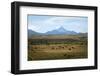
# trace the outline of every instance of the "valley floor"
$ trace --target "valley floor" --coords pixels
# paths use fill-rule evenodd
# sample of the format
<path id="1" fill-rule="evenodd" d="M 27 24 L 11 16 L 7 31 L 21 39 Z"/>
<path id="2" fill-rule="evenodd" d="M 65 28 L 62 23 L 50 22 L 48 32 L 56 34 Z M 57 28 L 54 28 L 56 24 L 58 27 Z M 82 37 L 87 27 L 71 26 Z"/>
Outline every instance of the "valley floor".
<path id="1" fill-rule="evenodd" d="M 32 48 L 28 50 L 28 61 L 35 60 L 46 60 L 61 59 L 76 59 L 83 58 L 87 58 L 88 57 L 87 53 L 88 55 L 87 50 L 87 45 L 82 45 L 76 44 L 78 45 L 72 44 L 74 45 L 68 44 L 52 44 L 50 45 L 34 45 L 31 47 Z"/>

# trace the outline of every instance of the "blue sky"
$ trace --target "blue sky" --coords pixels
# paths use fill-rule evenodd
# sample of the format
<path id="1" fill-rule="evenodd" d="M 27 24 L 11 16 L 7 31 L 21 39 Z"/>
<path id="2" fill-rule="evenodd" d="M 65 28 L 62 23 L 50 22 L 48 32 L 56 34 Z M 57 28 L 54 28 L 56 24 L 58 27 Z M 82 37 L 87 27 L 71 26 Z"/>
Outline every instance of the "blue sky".
<path id="1" fill-rule="evenodd" d="M 30 29 L 37 32 L 44 33 L 48 31 L 49 31 L 60 28 L 60 27 L 64 27 L 66 30 L 78 32 L 82 32 L 83 33 L 88 32 L 88 17 L 79 17 L 65 16 L 53 16 L 47 15 L 49 16 L 44 15 L 46 16 L 42 15 L 28 15 L 28 29 Z"/>

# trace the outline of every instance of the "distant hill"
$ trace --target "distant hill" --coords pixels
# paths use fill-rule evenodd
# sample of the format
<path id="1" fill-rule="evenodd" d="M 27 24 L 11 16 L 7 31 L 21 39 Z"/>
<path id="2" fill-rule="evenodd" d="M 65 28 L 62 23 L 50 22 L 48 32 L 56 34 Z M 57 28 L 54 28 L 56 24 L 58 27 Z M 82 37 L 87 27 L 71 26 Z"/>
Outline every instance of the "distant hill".
<path id="1" fill-rule="evenodd" d="M 32 30 L 29 29 L 28 32 L 28 37 L 31 37 L 35 35 L 78 35 L 78 34 L 83 36 L 87 36 L 87 33 L 78 33 L 74 31 L 69 31 L 65 29 L 62 27 L 59 28 L 51 31 L 45 32 L 47 33 L 42 33 L 36 32 Z"/>
<path id="2" fill-rule="evenodd" d="M 88 33 L 80 33 L 78 34 L 84 37 L 87 37 L 88 35 Z"/>
<path id="3" fill-rule="evenodd" d="M 73 31 L 69 31 L 65 29 L 62 27 L 59 28 L 51 31 L 46 32 L 46 34 L 52 35 L 57 34 L 55 35 L 60 34 L 68 34 L 66 35 L 71 34 L 73 34 L 71 35 L 77 34 L 77 33 Z"/>
<path id="4" fill-rule="evenodd" d="M 28 32 L 28 37 L 32 37 L 34 35 L 40 35 L 40 33 L 34 31 L 29 29 Z"/>

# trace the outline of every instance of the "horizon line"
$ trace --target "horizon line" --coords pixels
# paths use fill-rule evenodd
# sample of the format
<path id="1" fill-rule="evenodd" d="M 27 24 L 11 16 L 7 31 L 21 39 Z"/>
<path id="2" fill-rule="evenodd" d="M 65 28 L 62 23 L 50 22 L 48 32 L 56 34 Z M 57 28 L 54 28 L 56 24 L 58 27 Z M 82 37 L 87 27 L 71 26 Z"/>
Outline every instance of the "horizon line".
<path id="1" fill-rule="evenodd" d="M 30 30 L 34 32 L 41 33 L 45 34 L 46 33 L 50 31 L 44 32 L 39 32 L 32 29 L 27 28 L 29 29 L 27 30 Z M 72 31 L 78 33 L 89 33 L 87 32 L 78 32 L 71 30 L 67 30 L 64 28 L 66 31 Z M 56 29 L 52 29 L 54 30 L 49 30 L 51 31 L 56 30 Z M 60 28 L 56 28 L 58 29 Z"/>

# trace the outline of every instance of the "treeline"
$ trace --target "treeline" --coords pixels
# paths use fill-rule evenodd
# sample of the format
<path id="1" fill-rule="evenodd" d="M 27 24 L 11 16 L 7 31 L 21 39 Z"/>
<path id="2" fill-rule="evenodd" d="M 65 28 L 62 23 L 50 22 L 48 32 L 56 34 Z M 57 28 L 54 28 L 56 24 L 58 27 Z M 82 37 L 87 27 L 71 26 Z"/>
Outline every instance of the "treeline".
<path id="1" fill-rule="evenodd" d="M 87 44 L 87 40 L 83 41 L 84 40 L 79 40 L 72 38 L 74 39 L 28 39 L 28 44 L 32 45 L 36 45 L 47 44 L 45 45 L 54 44 Z"/>

